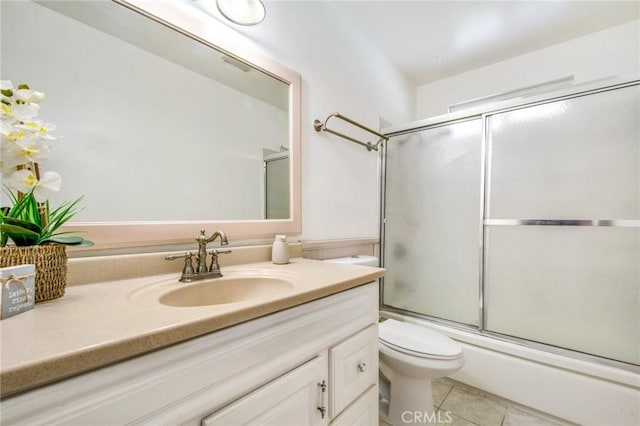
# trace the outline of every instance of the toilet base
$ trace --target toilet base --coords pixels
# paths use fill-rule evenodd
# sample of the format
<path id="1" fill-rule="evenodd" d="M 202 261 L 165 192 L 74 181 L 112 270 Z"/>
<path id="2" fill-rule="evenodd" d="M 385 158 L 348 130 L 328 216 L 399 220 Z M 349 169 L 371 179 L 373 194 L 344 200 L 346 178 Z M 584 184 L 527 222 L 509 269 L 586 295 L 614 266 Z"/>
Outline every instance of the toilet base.
<path id="1" fill-rule="evenodd" d="M 417 379 L 396 374 L 391 382 L 389 410 L 388 418 L 393 426 L 416 425 L 425 425 L 436 424 L 431 383 L 431 379 Z"/>

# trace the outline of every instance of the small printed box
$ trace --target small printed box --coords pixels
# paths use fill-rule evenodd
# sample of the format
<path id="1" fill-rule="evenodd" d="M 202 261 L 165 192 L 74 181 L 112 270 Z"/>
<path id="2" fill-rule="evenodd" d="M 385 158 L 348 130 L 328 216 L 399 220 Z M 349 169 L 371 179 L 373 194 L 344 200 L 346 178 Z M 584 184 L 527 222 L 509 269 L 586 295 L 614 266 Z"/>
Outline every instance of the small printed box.
<path id="1" fill-rule="evenodd" d="M 35 265 L 31 264 L 22 265 L 0 268 L 1 297 L 0 300 L 0 319 L 4 319 L 32 309 L 34 308 L 35 293 L 34 289 L 35 281 Z"/>

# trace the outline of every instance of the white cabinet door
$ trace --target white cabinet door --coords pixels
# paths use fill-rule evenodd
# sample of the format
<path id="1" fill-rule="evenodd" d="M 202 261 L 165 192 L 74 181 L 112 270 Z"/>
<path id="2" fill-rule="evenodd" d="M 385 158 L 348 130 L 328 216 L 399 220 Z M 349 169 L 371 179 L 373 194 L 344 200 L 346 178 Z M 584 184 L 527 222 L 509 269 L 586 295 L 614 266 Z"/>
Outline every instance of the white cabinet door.
<path id="1" fill-rule="evenodd" d="M 370 426 L 379 424 L 378 415 L 378 394 L 376 386 L 372 386 L 350 406 L 346 409 L 336 418 L 331 422 L 331 426 Z"/>
<path id="2" fill-rule="evenodd" d="M 378 374 L 378 325 L 374 324 L 332 348 L 330 352 L 331 414 L 332 419 L 339 414 L 371 386 L 377 384 Z"/>
<path id="3" fill-rule="evenodd" d="M 284 375 L 266 384 L 253 392 L 208 416 L 202 420 L 202 426 L 243 425 L 301 426 L 308 425 L 328 425 L 328 415 L 327 409 L 328 399 L 327 395 L 328 365 L 326 352 Z"/>

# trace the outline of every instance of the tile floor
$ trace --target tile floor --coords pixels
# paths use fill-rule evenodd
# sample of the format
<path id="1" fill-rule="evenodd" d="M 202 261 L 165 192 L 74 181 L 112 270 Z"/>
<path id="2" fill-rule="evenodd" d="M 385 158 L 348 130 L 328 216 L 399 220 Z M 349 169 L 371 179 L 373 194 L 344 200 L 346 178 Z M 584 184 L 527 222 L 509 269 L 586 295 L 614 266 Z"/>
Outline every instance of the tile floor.
<path id="1" fill-rule="evenodd" d="M 437 417 L 442 425 L 459 426 L 567 426 L 571 424 L 517 404 L 507 400 L 447 378 L 437 379 L 432 382 L 434 406 L 441 414 Z M 389 426 L 385 421 L 380 421 L 378 426 Z"/>

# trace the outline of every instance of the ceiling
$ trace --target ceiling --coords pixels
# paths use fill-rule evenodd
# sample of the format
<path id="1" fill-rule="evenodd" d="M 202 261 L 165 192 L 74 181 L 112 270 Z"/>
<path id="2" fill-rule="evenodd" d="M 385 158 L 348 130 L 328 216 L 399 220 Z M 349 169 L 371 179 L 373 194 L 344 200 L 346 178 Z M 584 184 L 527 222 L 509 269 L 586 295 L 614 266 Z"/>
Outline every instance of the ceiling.
<path id="1" fill-rule="evenodd" d="M 635 0 L 621 1 L 577 1 L 573 0 L 539 1 L 447 1 L 425 0 L 404 1 L 400 0 L 362 0 L 358 1 L 330 1 L 331 5 L 359 32 L 379 49 L 416 86 L 471 70 L 636 19 L 640 19 L 640 2 Z"/>

